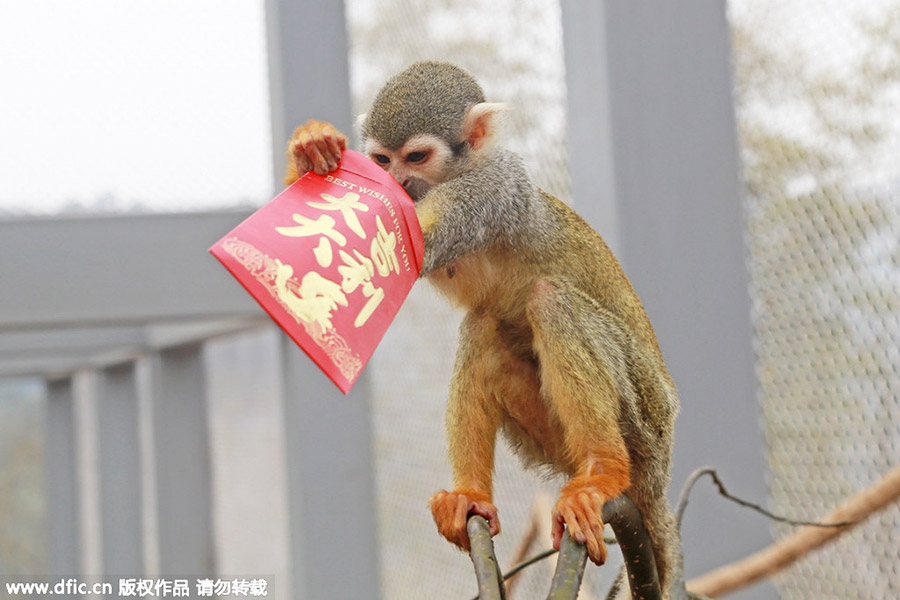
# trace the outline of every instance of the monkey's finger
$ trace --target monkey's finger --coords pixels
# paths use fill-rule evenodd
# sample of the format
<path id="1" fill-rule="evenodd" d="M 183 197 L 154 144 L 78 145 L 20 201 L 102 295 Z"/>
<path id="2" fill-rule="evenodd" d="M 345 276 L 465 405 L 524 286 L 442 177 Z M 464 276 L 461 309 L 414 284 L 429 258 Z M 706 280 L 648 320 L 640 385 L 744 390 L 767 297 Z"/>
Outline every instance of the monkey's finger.
<path id="1" fill-rule="evenodd" d="M 591 527 L 597 539 L 603 541 L 604 523 L 602 519 L 603 498 L 600 494 L 591 494 Z"/>
<path id="2" fill-rule="evenodd" d="M 480 502 L 472 502 L 469 508 L 468 514 L 471 515 L 476 514 L 482 517 L 488 521 L 491 538 L 500 532 L 500 524 L 497 509 L 492 504 Z"/>
<path id="3" fill-rule="evenodd" d="M 580 512 L 592 527 L 599 523 L 602 528 L 602 520 L 601 516 L 602 512 L 603 502 L 601 494 L 593 491 L 585 491 L 578 494 L 578 505 Z"/>
<path id="4" fill-rule="evenodd" d="M 600 565 L 606 561 L 606 550 L 603 540 L 603 528 L 600 513 L 596 511 L 594 507 L 599 501 L 599 495 L 594 493 L 580 492 L 575 499 L 573 511 L 585 536 L 585 545 L 593 563 Z"/>
<path id="5" fill-rule="evenodd" d="M 307 171 L 311 170 L 308 160 L 307 161 L 302 147 L 295 138 L 290 141 L 289 148 L 289 153 L 292 158 L 294 165 L 297 170 L 299 175 L 303 175 Z"/>
<path id="6" fill-rule="evenodd" d="M 500 523 L 499 518 L 495 513 L 492 518 L 489 519 L 489 526 L 490 536 L 493 537 L 497 535 L 501 532 L 501 527 Z"/>
<path id="7" fill-rule="evenodd" d="M 581 491 L 574 499 L 572 506 L 572 510 L 584 540 L 577 540 L 590 545 L 593 534 L 592 526 L 594 521 L 593 515 L 590 509 L 590 499 L 587 493 Z"/>
<path id="8" fill-rule="evenodd" d="M 598 527 L 599 520 L 593 520 L 589 525 L 588 530 L 587 543 L 586 543 L 588 554 L 592 561 L 599 566 L 606 562 L 607 554 L 605 543 L 603 539 L 603 534 L 602 523 Z"/>
<path id="9" fill-rule="evenodd" d="M 307 129 L 298 134 L 297 145 L 302 148 L 303 153 L 312 166 L 314 171 L 320 175 L 325 175 L 328 171 L 328 166 L 327 162 L 320 152 L 318 146 L 314 132 L 316 131 Z"/>
<path id="10" fill-rule="evenodd" d="M 605 547 L 602 536 L 602 530 L 598 533 L 596 529 L 595 524 L 593 522 L 583 524 L 586 538 L 585 545 L 592 561 L 599 565 L 605 563 L 606 554 Z"/>
<path id="11" fill-rule="evenodd" d="M 342 156 L 342 152 L 345 148 L 345 141 L 343 145 L 340 135 L 332 129 L 330 132 L 326 131 L 324 135 L 330 157 L 334 159 L 335 163 L 339 162 Z"/>
<path id="12" fill-rule="evenodd" d="M 316 148 L 325 161 L 328 172 L 335 170 L 340 159 L 340 152 L 336 153 L 332 151 L 328 138 L 332 136 L 334 129 L 330 124 L 314 122 L 309 129 L 310 136 Z"/>
<path id="13" fill-rule="evenodd" d="M 584 544 L 586 541 L 586 537 L 574 512 L 570 506 L 568 505 L 562 507 L 562 515 L 569 530 L 569 534 L 578 542 Z"/>
<path id="14" fill-rule="evenodd" d="M 294 159 L 295 163 L 298 173 L 304 174 L 310 171 L 314 168 L 306 156 L 302 151 L 294 154 Z"/>
<path id="15" fill-rule="evenodd" d="M 316 148 L 326 163 L 327 172 L 330 172 L 336 169 L 340 158 L 339 152 L 336 156 L 331 150 L 330 146 L 324 137 L 319 137 L 315 139 Z"/>
<path id="16" fill-rule="evenodd" d="M 602 566 L 607 561 L 607 550 L 604 542 L 601 540 L 599 541 L 587 546 L 589 559 L 597 566 Z"/>
<path id="17" fill-rule="evenodd" d="M 458 494 L 456 498 L 456 509 L 453 524 L 454 543 L 466 550 L 469 549 L 467 530 L 467 522 L 469 510 L 471 502 L 464 494 Z"/>
<path id="18" fill-rule="evenodd" d="M 343 151 L 347 149 L 347 140 L 346 136 L 332 126 L 330 126 L 331 137 L 334 141 L 337 147 L 337 154 L 338 160 L 342 155 Z"/>
<path id="19" fill-rule="evenodd" d="M 560 513 L 556 513 L 553 515 L 552 534 L 552 545 L 555 550 L 559 550 L 561 542 L 565 529 L 565 522 L 563 517 Z"/>
<path id="20" fill-rule="evenodd" d="M 327 160 L 321 152 L 315 140 L 311 140 L 305 147 L 307 157 L 310 161 L 314 168 L 313 170 L 319 175 L 326 175 L 329 171 L 329 165 Z"/>
<path id="21" fill-rule="evenodd" d="M 590 537 L 595 540 L 598 546 L 602 547 L 604 543 L 603 539 L 603 523 L 599 519 L 595 518 L 590 521 L 589 525 Z"/>

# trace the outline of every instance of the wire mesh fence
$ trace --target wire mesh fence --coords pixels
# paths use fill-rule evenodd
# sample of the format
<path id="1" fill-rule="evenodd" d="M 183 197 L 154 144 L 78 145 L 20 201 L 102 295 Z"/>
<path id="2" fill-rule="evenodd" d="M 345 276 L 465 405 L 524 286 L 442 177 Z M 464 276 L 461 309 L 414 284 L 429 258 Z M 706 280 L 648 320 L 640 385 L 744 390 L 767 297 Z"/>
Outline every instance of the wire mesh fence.
<path id="1" fill-rule="evenodd" d="M 900 462 L 900 135 L 900 5 L 896 2 L 818 0 L 788 3 L 731 0 L 730 9 L 742 157 L 746 190 L 746 235 L 753 302 L 758 376 L 767 447 L 768 475 L 774 510 L 803 518 L 816 517 Z M 783 598 L 896 598 L 900 587 L 899 507 L 887 510 L 838 543 L 808 557 L 777 580 Z"/>
<path id="2" fill-rule="evenodd" d="M 900 127 L 896 118 L 900 89 L 900 9 L 894 1 L 840 2 L 832 0 L 786 3 L 733 0 L 729 3 L 746 196 L 747 254 L 752 283 L 757 362 L 773 509 L 802 518 L 814 518 L 900 461 L 900 316 L 900 167 Z M 569 202 L 566 154 L 562 38 L 558 3 L 500 1 L 432 2 L 349 0 L 347 10 L 355 108 L 362 114 L 384 80 L 416 59 L 439 58 L 460 62 L 480 79 L 490 99 L 514 105 L 504 133 L 506 144 L 522 154 L 539 185 Z M 442 423 L 458 318 L 430 289 L 418 287 L 375 356 L 376 452 L 384 597 L 466 596 L 474 589 L 468 561 L 437 539 L 424 502 L 438 487 L 450 485 Z M 833 547 L 809 557 L 778 580 L 784 598 L 892 598 L 900 587 L 900 550 L 889 540 L 900 528 L 900 510 L 893 508 Z M 516 461 L 501 448 L 495 480 L 504 533 L 496 542 L 501 564 L 525 529 L 535 491 L 556 486 L 521 471 Z M 520 584 L 517 598 L 545 595 L 550 568 L 537 567 Z M 586 588 L 598 596 L 617 569 L 589 570 Z M 430 354 L 412 354 L 421 338 L 429 339 Z"/>

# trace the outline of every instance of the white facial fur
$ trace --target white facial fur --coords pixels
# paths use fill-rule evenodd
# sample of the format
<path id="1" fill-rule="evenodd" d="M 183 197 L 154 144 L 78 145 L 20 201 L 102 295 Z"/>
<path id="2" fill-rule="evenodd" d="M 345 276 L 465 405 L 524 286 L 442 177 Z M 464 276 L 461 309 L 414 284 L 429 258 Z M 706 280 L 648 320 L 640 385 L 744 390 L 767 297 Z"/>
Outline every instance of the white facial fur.
<path id="1" fill-rule="evenodd" d="M 418 134 L 407 140 L 400 148 L 393 150 L 385 147 L 376 140 L 369 138 L 365 143 L 364 151 L 373 161 L 391 174 L 417 201 L 431 187 L 444 180 L 447 166 L 453 157 L 453 151 L 445 141 L 436 136 L 428 134 Z"/>

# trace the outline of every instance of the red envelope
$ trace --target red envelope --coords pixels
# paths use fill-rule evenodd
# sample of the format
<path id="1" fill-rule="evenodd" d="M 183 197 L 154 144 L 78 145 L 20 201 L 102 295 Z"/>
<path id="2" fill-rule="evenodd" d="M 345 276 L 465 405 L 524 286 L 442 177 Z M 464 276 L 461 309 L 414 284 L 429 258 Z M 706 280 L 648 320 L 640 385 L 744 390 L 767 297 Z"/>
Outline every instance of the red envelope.
<path id="1" fill-rule="evenodd" d="M 308 172 L 212 246 L 210 251 L 267 312 L 345 394 L 350 390 L 420 274 L 424 250 L 423 238 L 412 200 L 390 175 L 361 154 L 350 150 L 344 152 L 339 169 L 324 177 Z"/>

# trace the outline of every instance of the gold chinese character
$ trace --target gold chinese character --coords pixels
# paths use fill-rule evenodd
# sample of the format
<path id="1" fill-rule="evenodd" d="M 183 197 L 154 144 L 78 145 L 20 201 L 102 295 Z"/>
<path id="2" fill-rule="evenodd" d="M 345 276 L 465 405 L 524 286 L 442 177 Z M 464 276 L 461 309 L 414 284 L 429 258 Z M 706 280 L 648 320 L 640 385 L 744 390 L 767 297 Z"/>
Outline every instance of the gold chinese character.
<path id="1" fill-rule="evenodd" d="M 363 295 L 369 299 L 365 306 L 359 312 L 354 322 L 355 327 L 360 327 L 367 321 L 384 297 L 384 291 L 373 284 L 371 279 L 375 271 L 373 260 L 361 254 L 358 250 L 353 250 L 355 257 L 342 250 L 338 252 L 345 265 L 337 266 L 342 278 L 341 289 L 347 293 L 351 293 L 361 286 Z"/>
<path id="2" fill-rule="evenodd" d="M 299 286 L 293 285 L 289 287 L 293 273 L 293 267 L 276 259 L 276 269 L 275 288 L 277 296 L 286 307 L 288 311 L 304 322 L 317 324 L 324 330 L 332 329 L 331 314 L 338 306 L 348 306 L 348 301 L 340 285 L 327 279 L 316 272 L 312 271 L 304 276 Z"/>
<path id="3" fill-rule="evenodd" d="M 371 278 L 375 271 L 373 261 L 354 249 L 355 258 L 343 250 L 338 251 L 344 265 L 338 266 L 338 271 L 342 276 L 342 282 L 341 287 L 345 293 L 352 293 L 362 282 Z"/>
<path id="4" fill-rule="evenodd" d="M 378 306 L 385 296 L 384 290 L 375 286 L 369 279 L 363 283 L 362 287 L 363 295 L 369 299 L 365 306 L 361 309 L 354 321 L 354 326 L 359 327 L 366 323 L 366 322 Z"/>
<path id="5" fill-rule="evenodd" d="M 313 252 L 318 264 L 322 267 L 327 267 L 331 265 L 333 258 L 333 249 L 331 243 L 327 237 L 322 236 L 317 247 L 313 249 Z"/>
<path id="6" fill-rule="evenodd" d="M 309 201 L 307 205 L 321 210 L 338 211 L 341 213 L 348 227 L 362 239 L 366 239 L 366 234 L 355 212 L 357 210 L 364 212 L 368 212 L 368 206 L 359 201 L 360 195 L 352 192 L 347 192 L 343 197 L 338 198 L 329 194 L 320 194 L 321 198 L 327 202 L 321 203 Z"/>
<path id="7" fill-rule="evenodd" d="M 334 229 L 336 223 L 334 219 L 327 215 L 321 215 L 315 220 L 310 219 L 302 215 L 294 213 L 291 218 L 299 225 L 287 227 L 277 227 L 275 228 L 278 233 L 289 237 L 305 237 L 317 235 L 326 235 L 341 246 L 346 244 L 346 237 L 338 231 Z"/>
<path id="8" fill-rule="evenodd" d="M 380 216 L 376 216 L 377 233 L 371 244 L 370 250 L 371 258 L 380 276 L 387 276 L 392 270 L 398 275 L 400 271 L 400 265 L 396 253 L 396 235 L 394 232 L 388 233 L 385 228 Z"/>

